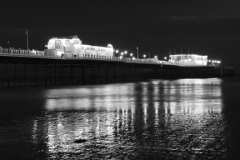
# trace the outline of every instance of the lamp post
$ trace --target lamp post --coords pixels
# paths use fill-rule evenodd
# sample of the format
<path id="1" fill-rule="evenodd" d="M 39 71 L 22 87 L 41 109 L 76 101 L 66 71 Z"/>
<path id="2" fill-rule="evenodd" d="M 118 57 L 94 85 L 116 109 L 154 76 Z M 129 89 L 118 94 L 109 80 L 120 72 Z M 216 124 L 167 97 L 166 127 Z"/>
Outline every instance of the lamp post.
<path id="1" fill-rule="evenodd" d="M 133 58 L 133 54 L 131 52 L 130 54 L 130 58 L 132 61 Z"/>
<path id="2" fill-rule="evenodd" d="M 121 54 L 120 59 L 122 59 L 124 55 L 124 54 L 122 51 L 121 53 L 120 56 Z"/>
<path id="3" fill-rule="evenodd" d="M 145 60 L 146 56 L 146 55 L 144 54 L 143 56 Z"/>
<path id="4" fill-rule="evenodd" d="M 29 49 L 28 36 L 28 29 L 25 33 L 27 37 L 27 51 Z"/>
<path id="5" fill-rule="evenodd" d="M 139 58 L 138 55 L 139 51 L 137 46 L 136 50 L 137 48 L 137 58 Z"/>
<path id="6" fill-rule="evenodd" d="M 123 54 L 124 52 L 124 57 L 126 60 L 127 56 L 128 51 L 124 51 Z"/>
<path id="7" fill-rule="evenodd" d="M 211 61 L 212 60 L 208 60 L 209 63 L 207 64 L 210 65 Z"/>
<path id="8" fill-rule="evenodd" d="M 7 45 L 9 49 L 10 47 L 10 41 L 7 41 Z"/>
<path id="9" fill-rule="evenodd" d="M 117 57 L 117 55 L 119 52 L 119 50 L 115 50 L 115 57 Z"/>

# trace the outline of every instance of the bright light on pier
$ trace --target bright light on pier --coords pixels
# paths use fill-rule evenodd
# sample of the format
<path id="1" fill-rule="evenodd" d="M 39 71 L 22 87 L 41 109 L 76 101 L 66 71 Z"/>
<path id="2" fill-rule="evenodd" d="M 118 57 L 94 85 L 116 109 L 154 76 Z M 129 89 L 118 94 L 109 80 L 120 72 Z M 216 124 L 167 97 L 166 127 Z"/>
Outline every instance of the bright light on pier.
<path id="1" fill-rule="evenodd" d="M 216 64 L 220 64 L 222 62 L 218 60 L 208 60 L 209 63 Z"/>

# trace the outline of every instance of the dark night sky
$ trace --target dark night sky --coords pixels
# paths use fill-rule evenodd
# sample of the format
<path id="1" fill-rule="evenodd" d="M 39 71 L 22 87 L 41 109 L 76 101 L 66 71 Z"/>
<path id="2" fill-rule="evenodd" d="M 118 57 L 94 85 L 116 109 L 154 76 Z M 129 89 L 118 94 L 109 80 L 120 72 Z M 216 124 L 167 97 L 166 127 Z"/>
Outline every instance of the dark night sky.
<path id="1" fill-rule="evenodd" d="M 235 72 L 239 72 L 240 68 L 240 63 L 238 62 L 240 58 L 240 0 L 168 0 L 139 2 L 130 0 L 128 1 L 81 0 L 75 1 L 43 1 L 23 1 L 15 2 L 10 0 L 6 2 L 1 2 L 0 16 L 1 20 L 0 27 L 0 46 L 7 47 L 7 41 L 10 41 L 10 46 L 17 48 L 26 48 L 26 38 L 25 31 L 29 29 L 29 44 L 31 49 L 36 49 L 43 50 L 45 45 L 51 37 L 78 35 L 84 44 L 106 46 L 109 42 L 116 48 L 136 53 L 136 47 L 139 46 L 140 54 L 149 53 L 156 55 L 160 58 L 168 55 L 170 48 L 175 48 L 177 53 L 180 53 L 181 49 L 186 53 L 189 46 L 190 50 L 198 54 L 208 55 L 210 59 L 218 59 L 222 61 L 224 66 L 235 66 Z"/>

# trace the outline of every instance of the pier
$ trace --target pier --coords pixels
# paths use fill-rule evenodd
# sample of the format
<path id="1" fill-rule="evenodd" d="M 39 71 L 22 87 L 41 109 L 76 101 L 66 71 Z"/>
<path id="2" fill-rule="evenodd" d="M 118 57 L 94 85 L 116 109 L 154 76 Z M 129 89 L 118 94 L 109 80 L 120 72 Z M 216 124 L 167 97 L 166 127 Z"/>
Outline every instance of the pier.
<path id="1" fill-rule="evenodd" d="M 63 56 L 59 57 L 53 56 L 46 56 L 43 51 L 14 49 L 6 49 L 0 48 L 0 87 L 5 87 L 9 88 L 19 86 L 37 86 L 60 85 L 69 85 L 90 84 L 111 83 L 122 82 L 139 81 L 155 79 L 170 78 L 194 78 L 217 77 L 230 76 L 234 74 L 234 70 L 232 67 L 212 66 L 180 66 L 169 62 L 150 59 L 142 59 L 124 58 L 105 56 L 89 56 L 75 57 Z"/>

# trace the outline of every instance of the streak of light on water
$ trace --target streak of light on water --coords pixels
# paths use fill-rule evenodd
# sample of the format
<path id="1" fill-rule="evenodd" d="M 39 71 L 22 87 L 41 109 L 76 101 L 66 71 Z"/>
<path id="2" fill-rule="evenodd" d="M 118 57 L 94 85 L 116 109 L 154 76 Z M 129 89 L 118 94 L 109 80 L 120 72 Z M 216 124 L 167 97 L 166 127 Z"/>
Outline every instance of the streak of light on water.
<path id="1" fill-rule="evenodd" d="M 232 95 L 240 91 L 240 83 L 232 86 L 228 79 L 208 78 L 210 79 L 193 79 L 159 80 L 147 82 L 113 84 L 103 85 L 75 86 L 54 88 L 1 91 L 0 98 L 1 102 L 0 117 L 0 148 L 2 156 L 10 159 L 18 157 L 29 159 L 36 158 L 57 159 L 72 159 L 76 158 L 89 159 L 109 159 L 113 158 L 122 159 L 157 159 L 161 158 L 196 159 L 233 159 L 239 156 L 236 147 L 240 141 L 234 128 L 239 120 L 231 108 L 232 104 L 239 101 L 239 99 L 233 99 Z M 234 123 L 231 118 L 235 118 Z"/>

